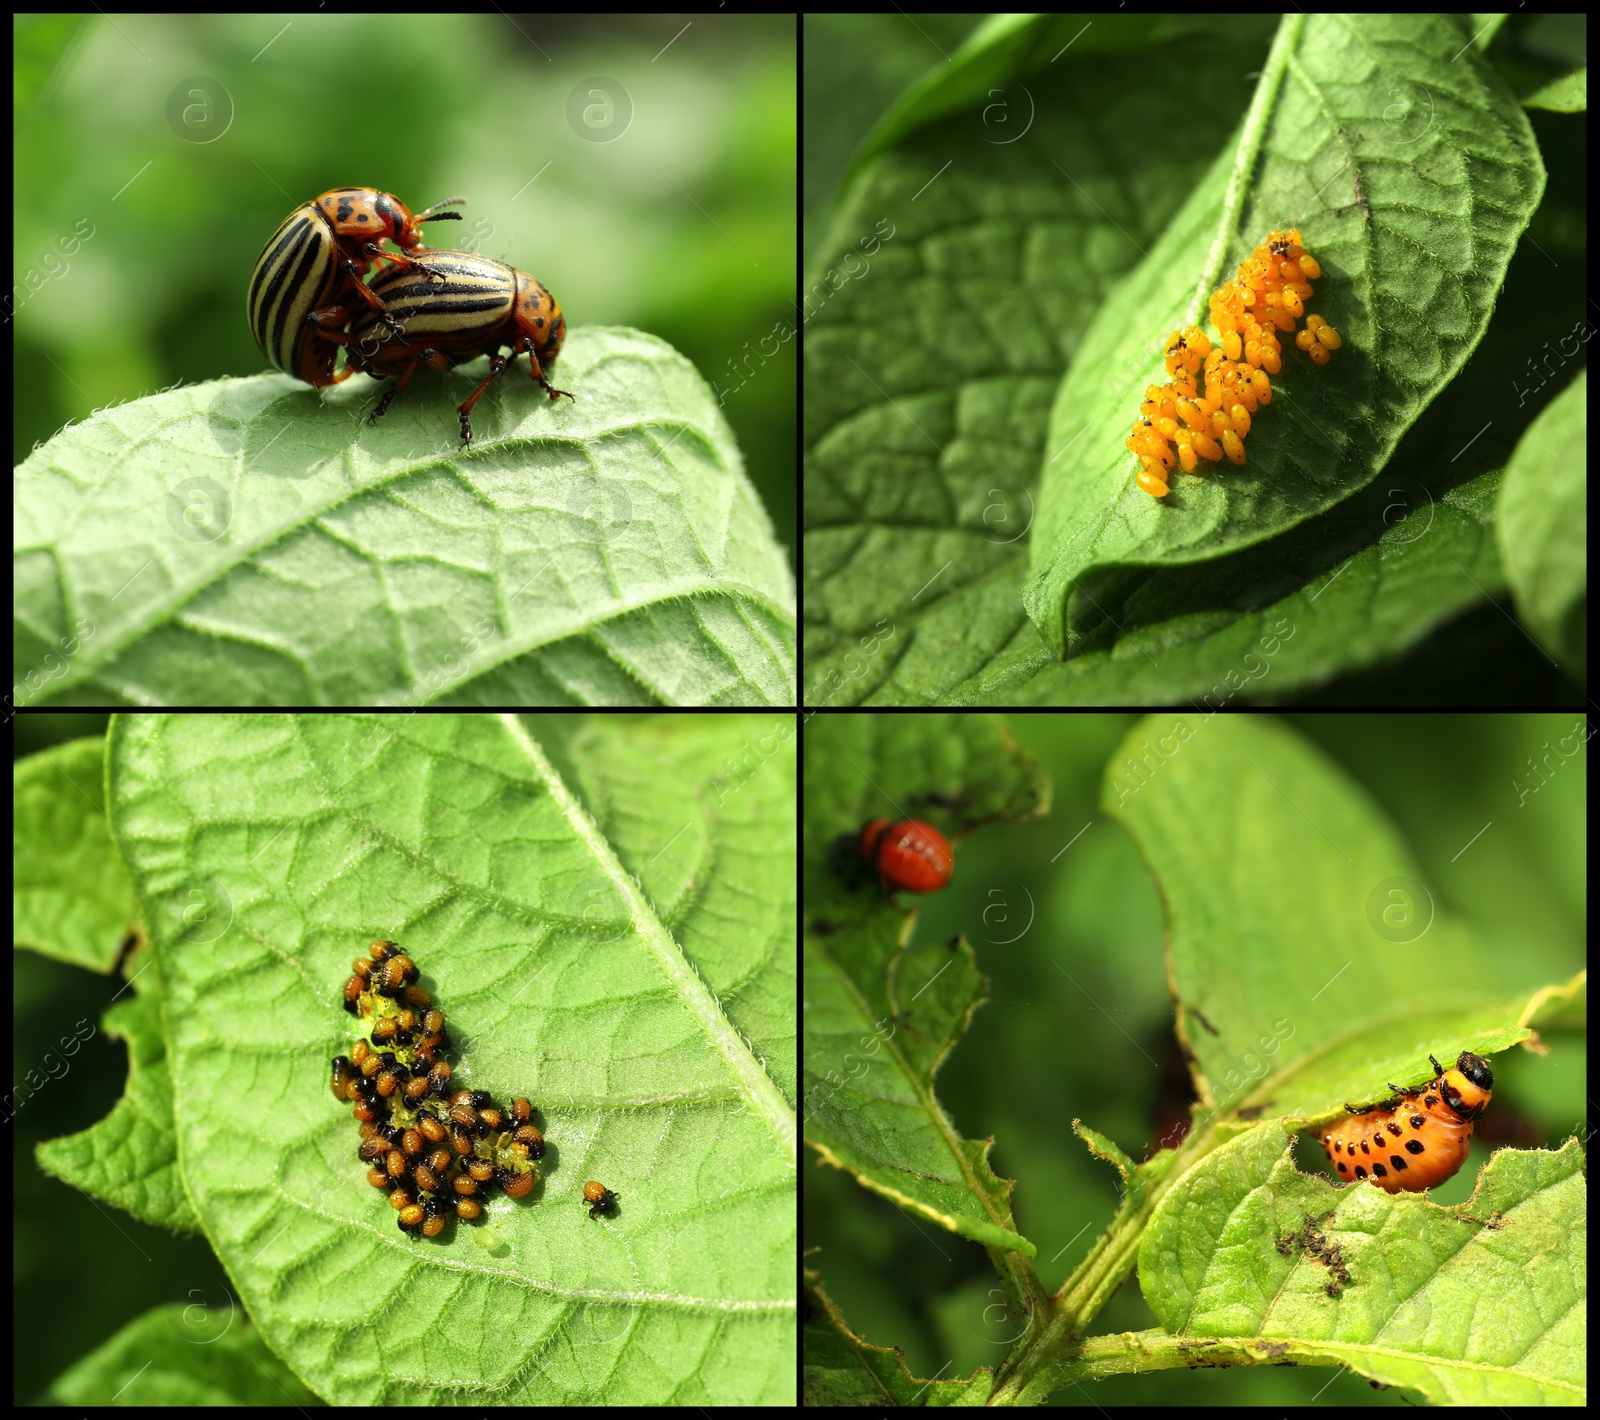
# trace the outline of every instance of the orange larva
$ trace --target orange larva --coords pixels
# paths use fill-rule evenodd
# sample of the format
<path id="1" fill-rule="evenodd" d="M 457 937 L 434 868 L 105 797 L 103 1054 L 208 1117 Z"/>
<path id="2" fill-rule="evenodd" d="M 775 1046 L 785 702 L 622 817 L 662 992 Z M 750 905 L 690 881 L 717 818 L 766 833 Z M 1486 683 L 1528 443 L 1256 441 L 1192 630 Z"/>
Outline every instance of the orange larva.
<path id="1" fill-rule="evenodd" d="M 529 1193 L 538 1175 L 532 1160 L 544 1152 L 542 1133 L 531 1123 L 533 1108 L 525 1097 L 502 1109 L 486 1090 L 451 1090 L 451 1066 L 434 1056 L 451 1050 L 443 1011 L 433 1006 L 431 995 L 417 984 L 417 964 L 394 943 L 380 940 L 355 965 L 344 994 L 351 1013 L 370 1019 L 369 1039 L 356 1040 L 348 1055 L 334 1058 L 328 1082 L 336 1098 L 349 1101 L 360 1126 L 359 1155 L 371 1186 L 387 1192 L 403 1231 L 438 1237 L 450 1212 L 470 1222 L 483 1217 L 481 1197 L 501 1186 L 513 1199 Z M 1140 451 L 1160 468 L 1162 451 L 1174 458 L 1152 426 Z M 1185 344 L 1184 355 L 1197 365 L 1207 344 L 1192 330 L 1193 352 Z M 1173 410 L 1171 398 L 1163 397 L 1163 408 Z M 493 1158 L 479 1156 L 486 1143 Z"/>
<path id="2" fill-rule="evenodd" d="M 504 1193 L 510 1198 L 520 1198 L 530 1191 L 533 1186 L 535 1179 L 534 1173 L 530 1172 L 510 1177 L 502 1186 Z"/>
<path id="3" fill-rule="evenodd" d="M 356 1072 L 351 1060 L 347 1057 L 341 1055 L 334 1058 L 332 1062 L 331 1089 L 336 1099 L 343 1101 L 349 1100 L 348 1089 L 350 1084 L 356 1077 Z"/>
<path id="4" fill-rule="evenodd" d="M 444 1126 L 430 1114 L 425 1113 L 418 1116 L 418 1129 L 429 1142 L 437 1143 L 443 1141 L 447 1136 L 447 1132 Z"/>
<path id="5" fill-rule="evenodd" d="M 416 982 L 417 971 L 414 964 L 409 957 L 402 955 L 386 959 L 381 974 L 381 991 L 387 996 L 395 996 L 406 986 Z"/>
<path id="6" fill-rule="evenodd" d="M 1436 1078 L 1410 1090 L 1391 1086 L 1396 1096 L 1379 1105 L 1345 1107 L 1353 1117 L 1326 1127 L 1319 1137 L 1333 1168 L 1343 1181 L 1369 1181 L 1388 1192 L 1426 1190 L 1452 1177 L 1465 1162 L 1475 1122 L 1483 1114 L 1491 1098 L 1493 1076 L 1485 1059 L 1464 1050 L 1448 1072 L 1430 1055 Z"/>

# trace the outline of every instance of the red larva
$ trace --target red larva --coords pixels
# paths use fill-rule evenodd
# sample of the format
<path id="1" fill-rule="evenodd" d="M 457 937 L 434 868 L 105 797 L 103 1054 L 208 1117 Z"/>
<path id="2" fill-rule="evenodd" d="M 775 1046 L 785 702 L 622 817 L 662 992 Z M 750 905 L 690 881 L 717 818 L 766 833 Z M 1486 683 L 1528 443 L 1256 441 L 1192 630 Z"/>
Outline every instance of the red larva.
<path id="1" fill-rule="evenodd" d="M 921 893 L 937 891 L 948 883 L 953 867 L 953 859 L 949 843 L 935 827 L 922 821 L 906 820 L 891 824 L 888 819 L 880 818 L 869 821 L 860 835 L 861 857 L 875 869 L 885 890 L 903 890 Z"/>

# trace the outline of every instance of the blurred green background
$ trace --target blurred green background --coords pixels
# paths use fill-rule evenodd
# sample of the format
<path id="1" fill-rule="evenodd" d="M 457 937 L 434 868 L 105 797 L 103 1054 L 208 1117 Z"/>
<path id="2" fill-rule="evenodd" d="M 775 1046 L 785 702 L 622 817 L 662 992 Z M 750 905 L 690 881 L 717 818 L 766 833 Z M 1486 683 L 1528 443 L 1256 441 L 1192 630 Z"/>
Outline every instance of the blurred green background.
<path id="1" fill-rule="evenodd" d="M 969 14 L 898 13 L 894 14 L 821 13 L 802 16 L 808 59 L 803 85 L 807 134 L 802 170 L 805 256 L 808 260 L 822 241 L 849 162 L 861 142 L 907 87 L 951 57 L 987 15 Z"/>
<path id="2" fill-rule="evenodd" d="M 1007 716 L 1006 728 L 1039 762 L 1055 788 L 1052 809 L 1044 818 L 988 825 L 959 842 L 951 887 L 919 904 L 913 942 L 969 937 L 990 996 L 939 1071 L 936 1094 L 964 1138 L 995 1138 L 990 1164 L 1001 1177 L 1017 1180 L 1012 1204 L 1019 1227 L 1040 1249 L 1033 1265 L 1053 1292 L 1081 1265 L 1120 1206 L 1118 1178 L 1071 1130 L 1076 1117 L 1142 1161 L 1186 1123 L 1195 1092 L 1174 1035 L 1160 897 L 1128 834 L 1098 808 L 1103 775 L 1138 716 L 1049 714 Z M 1586 955 L 1586 759 L 1550 747 L 1585 743 L 1586 724 L 1574 715 L 1427 716 L 1399 714 L 1282 717 L 1375 800 L 1407 841 L 1442 903 L 1469 920 L 1499 972 L 1481 990 L 1512 995 L 1581 971 Z M 866 1190 L 810 1152 L 803 1184 L 803 1247 L 846 1321 L 872 1344 L 902 1347 L 913 1376 L 963 1377 L 1003 1361 L 1017 1334 L 984 1248 L 936 1229 Z M 1586 1045 L 1580 1032 L 1546 1031 L 1547 1056 L 1518 1049 L 1495 1058 L 1495 1105 L 1476 1131 L 1467 1168 L 1428 1196 L 1447 1205 L 1470 1197 L 1478 1169 L 1495 1147 L 1557 1147 L 1585 1118 Z M 1094 1408 L 1145 1405 L 1406 1405 L 1400 1390 L 1376 1391 L 1357 1375 L 1320 1368 L 1236 1367 L 1151 1373 L 1062 1389 L 1050 1403 Z M 1156 1326 L 1134 1273 L 1091 1323 L 1095 1336 Z M 1303 1134 L 1295 1156 L 1302 1170 L 1326 1173 L 1323 1152 Z M 1034 913 L 1032 931 L 1018 932 L 1024 901 Z"/>
<path id="3" fill-rule="evenodd" d="M 15 21 L 15 460 L 70 421 L 171 385 L 269 372 L 245 324 L 245 286 L 259 250 L 288 211 L 334 186 L 378 186 L 417 210 L 448 195 L 466 194 L 465 222 L 424 228 L 430 244 L 471 247 L 533 273 L 554 291 L 571 327 L 616 323 L 654 332 L 684 352 L 719 393 L 753 479 L 792 558 L 795 514 L 796 24 L 793 16 L 346 16 L 248 15 L 18 16 Z M 379 386 L 359 377 L 347 387 L 366 398 Z M 500 398 L 530 394 L 509 383 Z"/>

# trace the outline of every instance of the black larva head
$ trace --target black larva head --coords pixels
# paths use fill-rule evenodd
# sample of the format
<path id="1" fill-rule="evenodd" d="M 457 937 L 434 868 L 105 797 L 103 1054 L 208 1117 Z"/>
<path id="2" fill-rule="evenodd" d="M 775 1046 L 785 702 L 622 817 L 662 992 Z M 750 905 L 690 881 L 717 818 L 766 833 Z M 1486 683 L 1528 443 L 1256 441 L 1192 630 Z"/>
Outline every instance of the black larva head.
<path id="1" fill-rule="evenodd" d="M 1457 1067 L 1467 1079 L 1480 1088 L 1487 1090 L 1493 1088 L 1494 1078 L 1488 1064 L 1481 1056 L 1464 1051 L 1458 1056 Z"/>

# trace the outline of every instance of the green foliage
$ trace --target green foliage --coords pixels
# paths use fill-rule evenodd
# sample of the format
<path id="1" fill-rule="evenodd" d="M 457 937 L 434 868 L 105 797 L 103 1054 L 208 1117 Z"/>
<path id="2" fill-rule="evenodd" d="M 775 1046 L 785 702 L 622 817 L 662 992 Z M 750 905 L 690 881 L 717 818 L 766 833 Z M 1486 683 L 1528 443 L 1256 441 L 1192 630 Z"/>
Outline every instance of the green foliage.
<path id="1" fill-rule="evenodd" d="M 111 825 L 154 947 L 138 1000 L 115 1008 L 105 1025 L 130 1040 L 128 1094 L 98 1126 L 40 1149 L 40 1162 L 81 1189 L 172 1229 L 202 1229 L 263 1340 L 326 1401 L 588 1402 L 667 1403 L 691 1392 L 708 1403 L 776 1404 L 794 1395 L 793 1212 L 797 1075 L 793 958 L 795 769 L 792 724 L 734 716 L 573 720 L 478 716 L 247 718 L 232 716 L 118 718 L 108 739 Z M 463 1087 L 530 1095 L 547 1139 L 540 1186 L 525 1199 L 491 1201 L 484 1228 L 458 1227 L 445 1244 L 407 1238 L 363 1176 L 350 1115 L 328 1093 L 328 1063 L 354 1036 L 339 993 L 351 959 L 378 935 L 414 944 L 427 984 L 447 1006 Z M 623 1200 L 614 1216 L 591 1221 L 580 1199 L 587 1178 L 603 1179 Z M 95 1382 L 124 1363 L 120 1351 L 84 1362 Z M 372 1298 L 395 1295 L 407 1303 L 374 1319 Z M 60 890 L 76 884 L 74 861 L 59 857 Z M 39 795 L 19 801 L 31 822 Z"/>
<path id="2" fill-rule="evenodd" d="M 133 889 L 112 842 L 104 811 L 104 736 L 73 740 L 44 749 L 14 763 L 14 944 L 47 948 L 52 956 L 102 972 L 112 968 L 122 936 L 138 923 L 139 911 Z M 71 865 L 71 874 L 63 875 L 63 865 Z"/>
<path id="3" fill-rule="evenodd" d="M 1275 1340 L 1275 1364 L 1343 1364 L 1379 1385 L 1404 1386 L 1416 1400 L 1437 1405 L 1540 1405 L 1580 1403 L 1586 1393 L 1585 1292 L 1581 1261 L 1571 1255 L 1569 1234 L 1585 1216 L 1583 1151 L 1575 1139 L 1555 1153 L 1505 1150 L 1490 1160 L 1470 1201 L 1447 1209 L 1414 1194 L 1388 1195 L 1366 1184 L 1343 1189 L 1296 1172 L 1284 1152 L 1282 1130 L 1265 1124 L 1214 1151 L 1167 1193 L 1143 1236 L 1139 1257 L 1140 1284 L 1166 1332 L 1181 1337 Z"/>
<path id="4" fill-rule="evenodd" d="M 610 324 L 649 331 L 682 352 L 719 391 L 752 479 L 792 559 L 794 537 L 796 318 L 794 309 L 796 36 L 793 15 L 728 15 L 677 37 L 682 24 L 658 15 L 524 24 L 502 14 L 440 13 L 389 16 L 376 42 L 370 15 L 318 13 L 290 26 L 241 13 L 196 26 L 182 13 L 99 18 L 21 16 L 16 27 L 16 185 L 30 195 L 16 207 L 14 462 L 67 425 L 158 391 L 266 371 L 245 321 L 244 285 L 264 241 L 292 208 L 335 186 L 373 185 L 419 208 L 450 194 L 467 195 L 466 220 L 430 230 L 535 274 L 553 290 L 573 331 Z M 354 426 L 336 453 L 356 444 Z"/>
<path id="5" fill-rule="evenodd" d="M 16 474 L 16 683 L 23 703 L 583 705 L 788 704 L 794 699 L 792 578 L 711 391 L 679 353 L 638 332 L 587 330 L 569 340 L 563 377 L 585 393 L 557 410 L 535 389 L 502 386 L 498 405 L 479 404 L 479 441 L 462 454 L 454 409 L 466 381 L 417 380 L 377 427 L 362 423 L 372 393 L 351 380 L 325 396 L 278 374 L 185 387 L 79 424 L 33 455 Z"/>
<path id="6" fill-rule="evenodd" d="M 180 1233 L 199 1233 L 202 1228 L 185 1192 L 178 1163 L 171 1080 L 162 1028 L 159 994 L 153 993 L 153 976 L 132 999 L 125 999 L 107 1011 L 101 1023 L 106 1034 L 128 1043 L 128 1078 L 125 1092 L 106 1117 L 80 1133 L 46 1141 L 35 1152 L 42 1170 L 112 1207 L 119 1208 L 148 1223 Z"/>
<path id="7" fill-rule="evenodd" d="M 809 920 L 805 943 L 807 983 L 806 1138 L 824 1160 L 941 1227 L 1004 1248 L 1034 1251 L 1011 1227 L 1008 1185 L 989 1170 L 986 1143 L 961 1138 L 935 1099 L 934 1075 L 984 997 L 984 984 L 969 949 L 955 942 L 904 949 L 901 914 L 877 888 L 849 889 L 827 857 L 850 848 L 848 841 L 866 819 L 933 794 L 961 805 L 939 816 L 953 827 L 989 816 L 1020 816 L 1037 810 L 1046 792 L 1031 763 L 1013 751 L 992 721 L 935 716 L 880 738 L 873 722 L 831 717 L 813 721 L 807 737 L 808 775 L 806 848 Z"/>
<path id="8" fill-rule="evenodd" d="M 1316 24 L 1284 26 L 1255 104 L 1232 149 L 1223 153 L 1136 276 L 1105 304 L 1057 401 L 1048 445 L 1055 448 L 1093 423 L 1071 459 L 1054 462 L 1041 489 L 1027 605 L 1049 648 L 1070 655 L 1067 600 L 1095 569 L 1133 564 L 1205 561 L 1288 530 L 1370 484 L 1416 417 L 1462 368 L 1484 334 L 1515 245 L 1543 193 L 1544 173 L 1527 119 L 1487 66 L 1460 53 L 1461 29 L 1443 17 L 1369 17 L 1345 38 L 1391 58 L 1382 72 L 1350 71 L 1347 46 L 1332 44 Z M 1204 297 L 1284 211 L 1292 211 L 1324 270 L 1313 303 L 1343 333 L 1344 346 L 1326 370 L 1290 358 L 1275 385 L 1281 397 L 1257 414 L 1246 469 L 1207 477 L 1159 507 L 1128 484 L 1123 441 L 1144 384 L 1160 370 L 1152 346 L 1199 314 Z M 1450 68 L 1465 69 L 1453 91 L 1433 90 L 1433 110 L 1393 116 L 1414 126 L 1404 166 L 1374 166 L 1363 182 L 1356 125 L 1374 83 L 1412 92 Z M 1430 213 L 1427 196 L 1444 186 L 1455 195 L 1449 226 Z M 1304 190 L 1308 169 L 1321 173 L 1331 189 L 1315 207 Z"/>
<path id="9" fill-rule="evenodd" d="M 136 1319 L 58 1378 L 48 1394 L 53 1404 L 77 1409 L 115 1404 L 142 1408 L 258 1406 L 317 1406 L 317 1397 L 269 1350 L 260 1333 L 245 1317 L 219 1310 L 176 1304 L 157 1308 Z"/>
<path id="10" fill-rule="evenodd" d="M 1274 42 L 1234 18 L 1114 19 L 1063 33 L 1064 19 L 997 19 L 901 95 L 865 140 L 827 240 L 809 265 L 804 438 L 808 704 L 1286 703 L 1345 677 L 1381 673 L 1469 608 L 1500 621 L 1489 601 L 1506 590 L 1494 533 L 1503 459 L 1543 400 L 1508 394 L 1508 375 L 1567 347 L 1583 316 L 1567 271 L 1584 260 L 1581 159 L 1576 126 L 1533 128 L 1506 78 L 1530 25 L 1470 27 L 1454 16 L 1285 17 Z M 1124 441 L 1167 332 L 1204 313 L 1206 293 L 1270 227 L 1299 225 L 1324 266 L 1314 305 L 1343 333 L 1345 346 L 1323 370 L 1291 351 L 1272 405 L 1258 413 L 1246 465 L 1183 478 L 1162 504 L 1138 492 Z M 1452 698 L 1504 697 L 1465 670 L 1446 692 Z M 1547 162 L 1563 180 L 1546 194 Z"/>
<path id="11" fill-rule="evenodd" d="M 1560 857 L 1511 890 L 1521 904 L 1577 890 L 1565 943 L 1555 919 L 1470 917 L 1447 906 L 1455 858 L 1473 852 L 1473 878 L 1492 884 L 1547 841 L 1582 833 L 1582 724 L 1529 723 L 1505 743 L 1488 734 L 1465 776 L 1453 766 L 1475 741 L 1397 720 L 1352 722 L 1352 759 L 1372 778 L 1397 760 L 1422 760 L 1400 800 L 1431 844 L 1420 853 L 1357 781 L 1286 726 L 1264 718 L 1160 715 L 1137 722 L 1118 745 L 1090 749 L 1087 730 L 1029 719 L 1030 742 L 1069 740 L 1105 766 L 1099 807 L 1128 831 L 1166 912 L 1163 940 L 1097 818 L 1076 803 L 1054 829 L 983 828 L 957 846 L 952 885 L 913 917 L 905 900 L 848 893 L 825 867 L 831 834 L 872 812 L 912 812 L 922 794 L 953 828 L 968 796 L 1017 808 L 1033 763 L 977 765 L 972 720 L 921 716 L 817 717 L 809 734 L 806 818 L 806 1141 L 860 1187 L 854 1208 L 834 1190 L 831 1212 L 884 1220 L 867 1195 L 887 1196 L 912 1220 L 913 1249 L 932 1224 L 986 1245 L 952 1261 L 955 1287 L 893 1247 L 859 1241 L 879 1286 L 912 1288 L 905 1315 L 936 1317 L 942 1356 L 908 1368 L 880 1344 L 908 1337 L 847 1315 L 820 1287 L 861 1300 L 849 1225 L 819 1211 L 806 1337 L 807 1384 L 836 1402 L 898 1395 L 937 1373 L 939 1402 L 1035 1403 L 1089 1380 L 1206 1366 L 1338 1366 L 1435 1402 L 1516 1403 L 1581 1398 L 1584 1381 L 1582 1144 L 1538 1150 L 1518 1097 L 1551 1086 L 1548 1041 L 1582 1029 L 1583 976 L 1541 984 L 1543 965 L 1569 961 L 1583 922 L 1581 857 Z M 1395 1196 L 1330 1178 L 1309 1130 L 1400 1085 L 1431 1078 L 1430 1052 L 1451 1063 L 1463 1048 L 1492 1058 L 1497 1094 L 1460 1173 L 1424 1194 Z M 941 940 L 950 920 L 973 922 L 983 944 Z M 1054 1262 L 1069 1273 L 1059 1289 L 1039 1275 Z M 1146 1314 L 1123 1285 L 1136 1266 Z M 1370 750 L 1389 723 L 1393 758 Z"/>
<path id="12" fill-rule="evenodd" d="M 1586 665 L 1586 539 L 1574 540 L 1572 531 L 1587 527 L 1587 465 L 1575 456 L 1577 448 L 1587 448 L 1587 376 L 1585 368 L 1527 430 L 1509 464 L 1500 496 L 1497 525 L 1501 555 L 1521 616 L 1555 658 L 1580 670 Z"/>

